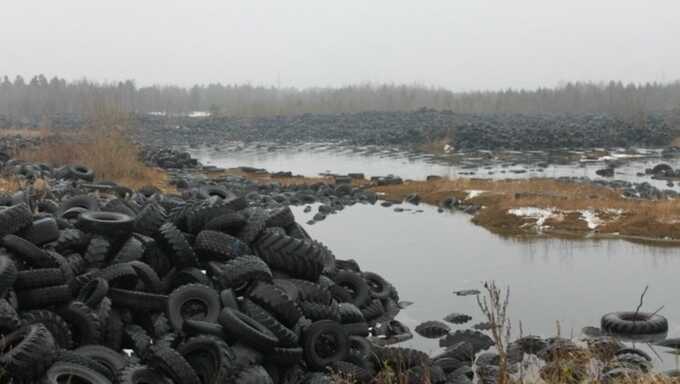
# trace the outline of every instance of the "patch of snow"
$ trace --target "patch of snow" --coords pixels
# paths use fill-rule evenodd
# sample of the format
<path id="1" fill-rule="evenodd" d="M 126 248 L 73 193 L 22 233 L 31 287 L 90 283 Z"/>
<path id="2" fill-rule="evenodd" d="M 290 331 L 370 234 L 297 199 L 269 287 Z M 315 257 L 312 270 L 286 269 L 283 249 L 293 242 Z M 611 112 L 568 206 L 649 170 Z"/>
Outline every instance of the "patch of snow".
<path id="1" fill-rule="evenodd" d="M 580 218 L 586 222 L 589 229 L 595 229 L 603 223 L 603 222 L 597 215 L 593 210 L 579 210 L 580 214 L 581 214 Z"/>
<path id="2" fill-rule="evenodd" d="M 469 199 L 476 197 L 480 195 L 485 192 L 487 192 L 484 190 L 465 190 L 466 194 L 466 200 Z"/>
<path id="3" fill-rule="evenodd" d="M 166 114 L 166 112 L 149 112 L 148 115 L 155 116 L 165 116 Z"/>
<path id="4" fill-rule="evenodd" d="M 448 144 L 447 144 L 445 145 L 444 146 L 444 151 L 447 153 L 451 153 L 455 151 L 455 148 L 452 146 Z"/>
<path id="5" fill-rule="evenodd" d="M 540 230 L 543 226 L 546 220 L 556 215 L 557 213 L 556 209 L 552 208 L 523 207 L 510 209 L 509 208 L 508 213 L 516 216 L 529 218 L 536 219 L 536 225 Z"/>
<path id="6" fill-rule="evenodd" d="M 193 111 L 186 116 L 191 117 L 208 117 L 210 116 L 210 112 L 204 111 Z"/>

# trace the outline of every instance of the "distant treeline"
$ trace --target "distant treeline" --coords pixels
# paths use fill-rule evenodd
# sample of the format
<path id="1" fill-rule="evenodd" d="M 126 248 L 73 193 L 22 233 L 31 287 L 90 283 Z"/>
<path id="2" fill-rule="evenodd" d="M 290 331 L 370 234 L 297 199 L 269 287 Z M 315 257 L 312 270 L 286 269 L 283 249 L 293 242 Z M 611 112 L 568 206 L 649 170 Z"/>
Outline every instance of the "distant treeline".
<path id="1" fill-rule="evenodd" d="M 164 112 L 170 114 L 181 114 L 193 111 L 205 111 L 224 116 L 253 117 L 315 113 L 348 113 L 366 111 L 406 111 L 427 108 L 464 113 L 578 114 L 605 113 L 632 119 L 640 119 L 646 112 L 674 110 L 680 106 L 680 81 L 669 83 L 626 84 L 620 82 L 598 83 L 569 83 L 553 88 L 541 88 L 534 90 L 510 90 L 475 92 L 453 92 L 446 89 L 413 85 L 383 85 L 367 84 L 334 88 L 312 88 L 302 89 L 220 84 L 198 85 L 188 88 L 173 86 L 137 87 L 133 81 L 113 83 L 101 83 L 84 80 L 70 81 L 38 75 L 29 80 L 18 76 L 12 80 L 6 76 L 0 82 L 0 113 L 15 119 L 58 114 L 73 114 L 86 115 L 102 104 L 113 106 L 124 112 L 135 113 Z"/>

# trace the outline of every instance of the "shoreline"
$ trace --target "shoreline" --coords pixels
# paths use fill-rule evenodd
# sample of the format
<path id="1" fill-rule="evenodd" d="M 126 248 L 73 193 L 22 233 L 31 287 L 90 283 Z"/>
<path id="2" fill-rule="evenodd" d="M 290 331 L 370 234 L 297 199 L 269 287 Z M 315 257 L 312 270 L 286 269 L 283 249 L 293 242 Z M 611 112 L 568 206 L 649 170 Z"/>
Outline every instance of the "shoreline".
<path id="1" fill-rule="evenodd" d="M 680 216 L 680 202 L 666 201 L 653 201 L 623 198 L 614 189 L 548 179 L 536 179 L 501 181 L 462 178 L 458 179 L 426 181 L 407 181 L 401 184 L 379 186 L 367 179 L 353 180 L 351 186 L 376 193 L 379 200 L 395 204 L 408 203 L 408 199 L 415 199 L 420 203 L 444 209 L 467 211 L 472 206 L 471 222 L 503 237 L 533 239 L 566 238 L 574 240 L 592 240 L 611 239 L 638 242 L 661 246 L 680 246 L 680 238 L 650 236 L 646 234 L 659 228 L 651 228 L 652 224 L 663 227 L 662 233 L 675 230 L 677 223 L 650 222 L 649 228 L 638 223 L 637 216 L 646 215 L 645 210 L 651 207 L 658 209 L 677 209 Z M 283 187 L 321 184 L 336 184 L 333 176 L 314 177 L 296 176 L 277 177 L 270 173 L 251 173 L 236 168 L 217 172 L 206 172 L 207 177 L 213 178 L 226 175 L 239 176 L 258 183 L 280 183 Z M 508 213 L 509 210 L 531 207 L 531 203 L 541 208 L 556 202 L 556 214 L 564 216 L 563 221 L 547 219 L 550 226 L 539 230 L 534 226 L 536 218 L 518 216 Z M 624 211 L 616 218 L 601 223 L 595 228 L 589 228 L 587 222 L 575 216 L 576 212 L 589 212 L 588 203 L 592 203 L 590 210 L 606 217 L 606 212 L 616 208 L 601 208 L 606 205 L 621 206 Z M 562 194 L 547 192 L 546 187 L 551 185 L 563 189 Z M 582 194 L 590 191 L 586 198 L 573 198 L 573 194 Z M 458 199 L 454 206 L 445 206 L 451 202 L 446 199 Z M 480 190 L 491 185 L 495 190 Z M 459 187 L 446 189 L 446 185 Z"/>

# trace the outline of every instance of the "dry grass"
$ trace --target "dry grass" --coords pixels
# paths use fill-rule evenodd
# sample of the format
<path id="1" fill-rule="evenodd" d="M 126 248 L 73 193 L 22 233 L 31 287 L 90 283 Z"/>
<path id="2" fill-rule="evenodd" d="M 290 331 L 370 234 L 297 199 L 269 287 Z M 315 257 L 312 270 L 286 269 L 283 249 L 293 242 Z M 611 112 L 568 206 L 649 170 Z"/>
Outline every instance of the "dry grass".
<path id="1" fill-rule="evenodd" d="M 60 140 L 46 142 L 38 147 L 21 150 L 16 154 L 16 158 L 28 161 L 46 163 L 52 166 L 60 166 L 68 164 L 81 164 L 93 169 L 98 180 L 110 180 L 132 188 L 137 188 L 147 185 L 153 185 L 165 191 L 173 190 L 168 185 L 167 174 L 159 169 L 146 166 L 139 158 L 139 148 L 130 141 L 122 130 L 114 129 L 107 132 L 99 131 L 83 131 L 75 137 L 67 137 Z"/>
<path id="2" fill-rule="evenodd" d="M 623 210 L 623 215 L 598 227 L 599 233 L 656 238 L 680 238 L 680 199 L 668 200 L 645 200 L 624 198 L 619 190 L 580 183 L 565 182 L 549 179 L 509 180 L 465 179 L 453 179 L 447 180 L 406 182 L 400 185 L 376 187 L 374 191 L 384 193 L 386 198 L 392 200 L 401 200 L 411 193 L 417 193 L 424 202 L 435 205 L 449 197 L 465 199 L 467 190 L 480 190 L 488 191 L 465 202 L 485 206 L 474 219 L 475 223 L 479 224 L 499 234 L 510 235 L 526 234 L 526 229 L 520 228 L 527 220 L 508 213 L 508 209 L 523 207 L 552 208 L 563 211 L 572 211 L 562 220 L 549 222 L 556 230 L 580 234 L 590 232 L 584 222 L 574 215 L 573 211 L 592 210 L 604 217 L 609 210 Z"/>
<path id="3" fill-rule="evenodd" d="M 671 144 L 672 147 L 679 148 L 680 146 L 680 137 L 676 137 L 672 139 Z"/>

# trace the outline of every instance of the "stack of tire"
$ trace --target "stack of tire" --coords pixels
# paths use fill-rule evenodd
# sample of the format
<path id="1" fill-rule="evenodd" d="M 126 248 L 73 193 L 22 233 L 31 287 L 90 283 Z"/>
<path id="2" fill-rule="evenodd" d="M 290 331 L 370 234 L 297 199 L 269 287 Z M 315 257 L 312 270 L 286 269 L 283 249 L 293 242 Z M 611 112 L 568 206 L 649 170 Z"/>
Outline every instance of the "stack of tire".
<path id="1" fill-rule="evenodd" d="M 65 196 L 59 200 L 42 200 L 2 207 L 0 217 L 0 365 L 15 382 L 151 383 L 203 384 L 214 383 L 325 383 L 337 374 L 352 376 L 357 382 L 370 382 L 384 362 L 397 361 L 415 380 L 425 374 L 428 356 L 403 349 L 374 347 L 367 339 L 377 321 L 390 321 L 398 311 L 398 296 L 393 286 L 375 273 L 362 272 L 352 260 L 337 260 L 328 248 L 308 236 L 287 206 L 272 211 L 247 206 L 246 200 L 225 192 L 190 201 L 147 188 L 124 199 L 101 195 Z"/>

